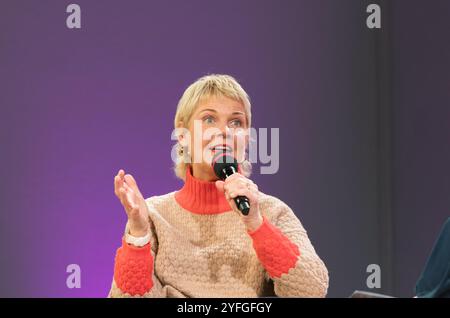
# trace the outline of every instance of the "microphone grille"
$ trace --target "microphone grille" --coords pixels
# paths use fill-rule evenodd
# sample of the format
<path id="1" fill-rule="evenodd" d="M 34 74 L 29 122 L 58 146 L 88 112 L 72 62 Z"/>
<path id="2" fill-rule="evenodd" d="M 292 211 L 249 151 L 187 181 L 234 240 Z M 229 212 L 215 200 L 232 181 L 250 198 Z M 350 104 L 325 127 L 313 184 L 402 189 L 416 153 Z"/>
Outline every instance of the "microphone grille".
<path id="1" fill-rule="evenodd" d="M 238 163 L 236 159 L 230 154 L 225 152 L 220 152 L 216 154 L 215 154 L 212 160 L 212 166 L 215 173 L 220 179 L 224 180 L 226 177 L 226 175 L 224 175 L 224 170 L 229 168 L 232 167 L 237 171 L 238 171 Z"/>

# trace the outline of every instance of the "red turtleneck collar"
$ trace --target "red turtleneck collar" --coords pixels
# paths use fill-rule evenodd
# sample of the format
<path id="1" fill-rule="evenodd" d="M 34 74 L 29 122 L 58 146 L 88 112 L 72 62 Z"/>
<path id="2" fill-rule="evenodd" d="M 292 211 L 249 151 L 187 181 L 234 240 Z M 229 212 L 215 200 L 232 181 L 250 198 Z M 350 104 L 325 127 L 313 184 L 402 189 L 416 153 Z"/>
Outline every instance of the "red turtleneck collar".
<path id="1" fill-rule="evenodd" d="M 191 174 L 189 165 L 186 170 L 186 176 L 184 185 L 180 190 L 175 193 L 175 199 L 181 207 L 191 212 L 198 214 L 216 214 L 231 211 L 232 209 L 227 201 L 223 192 L 221 192 L 216 188 L 215 181 L 203 181 L 196 178 Z"/>

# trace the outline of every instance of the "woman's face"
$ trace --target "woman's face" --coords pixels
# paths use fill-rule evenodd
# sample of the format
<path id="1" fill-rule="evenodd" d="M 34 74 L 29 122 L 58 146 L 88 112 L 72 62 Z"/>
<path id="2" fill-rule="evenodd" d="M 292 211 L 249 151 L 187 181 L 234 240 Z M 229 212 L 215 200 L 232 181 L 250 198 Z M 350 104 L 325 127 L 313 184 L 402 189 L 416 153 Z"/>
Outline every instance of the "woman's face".
<path id="1" fill-rule="evenodd" d="M 242 103 L 223 96 L 215 96 L 204 100 L 199 104 L 192 115 L 187 128 L 190 133 L 190 137 L 186 142 L 190 151 L 191 162 L 194 177 L 204 180 L 210 181 L 219 179 L 215 175 L 211 166 L 212 157 L 219 151 L 226 151 L 232 154 L 236 158 L 238 162 L 242 162 L 245 157 L 245 151 L 248 140 L 247 131 L 248 125 L 244 107 Z"/>

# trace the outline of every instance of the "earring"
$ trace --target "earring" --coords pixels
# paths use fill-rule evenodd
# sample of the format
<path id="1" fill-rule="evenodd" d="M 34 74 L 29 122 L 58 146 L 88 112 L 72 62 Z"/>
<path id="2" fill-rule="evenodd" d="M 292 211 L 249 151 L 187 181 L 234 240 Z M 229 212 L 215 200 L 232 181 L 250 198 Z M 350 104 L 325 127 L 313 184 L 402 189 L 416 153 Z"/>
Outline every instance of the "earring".
<path id="1" fill-rule="evenodd" d="M 190 152 L 187 146 L 182 146 L 181 150 L 181 154 L 183 157 L 183 161 L 186 163 L 190 163 L 191 159 L 190 156 Z"/>
<path id="2" fill-rule="evenodd" d="M 190 156 L 190 152 L 188 148 L 189 147 L 184 147 L 183 145 L 182 149 L 183 153 L 187 154 L 186 155 Z"/>

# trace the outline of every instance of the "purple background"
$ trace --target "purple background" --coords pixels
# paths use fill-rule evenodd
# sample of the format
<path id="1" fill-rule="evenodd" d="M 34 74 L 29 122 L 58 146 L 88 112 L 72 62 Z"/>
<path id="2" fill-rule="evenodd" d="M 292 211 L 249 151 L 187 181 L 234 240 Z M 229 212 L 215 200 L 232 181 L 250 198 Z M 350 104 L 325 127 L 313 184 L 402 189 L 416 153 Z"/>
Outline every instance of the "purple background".
<path id="1" fill-rule="evenodd" d="M 252 176 L 263 191 L 279 197 L 292 207 L 306 228 L 314 245 L 330 271 L 329 297 L 346 297 L 355 289 L 366 289 L 367 264 L 382 264 L 382 292 L 411 297 L 414 284 L 449 206 L 448 151 L 448 49 L 447 32 L 450 23 L 448 2 L 398 1 L 392 7 L 382 6 L 393 18 L 392 29 L 367 30 L 365 6 L 376 1 L 293 0 L 289 1 L 74 1 L 82 8 L 82 30 L 69 30 L 65 25 L 67 1 L 48 1 L 2 1 L 0 11 L 0 140 L 1 144 L 0 241 L 1 260 L 0 297 L 105 297 L 110 288 L 115 250 L 119 245 L 126 217 L 113 192 L 113 177 L 120 167 L 135 175 L 145 197 L 177 190 L 181 185 L 172 172 L 170 135 L 177 102 L 186 87 L 197 78 L 208 73 L 227 73 L 236 77 L 252 98 L 254 127 L 280 127 L 280 170 L 276 175 Z M 385 121 L 380 115 L 381 96 L 390 101 L 386 105 L 393 108 L 391 128 L 393 148 L 388 151 L 379 145 Z M 67 289 L 66 284 L 66 265 L 78 263 L 82 271 L 82 289 Z M 380 174 L 393 181 L 392 212 L 380 211 L 380 197 L 387 191 L 380 182 Z M 383 78 L 392 83 L 392 94 L 379 89 Z M 380 67 L 391 62 L 393 73 L 379 72 Z M 379 161 L 392 163 L 392 174 Z"/>
<path id="2" fill-rule="evenodd" d="M 392 24 L 392 74 L 393 128 L 393 177 L 394 241 L 395 287 L 398 294 L 408 295 L 422 269 L 437 235 L 446 219 L 450 216 L 450 73 L 450 43 L 448 39 L 450 27 L 450 1 L 441 0 L 431 1 L 393 1 L 392 10 L 395 14 Z"/>

